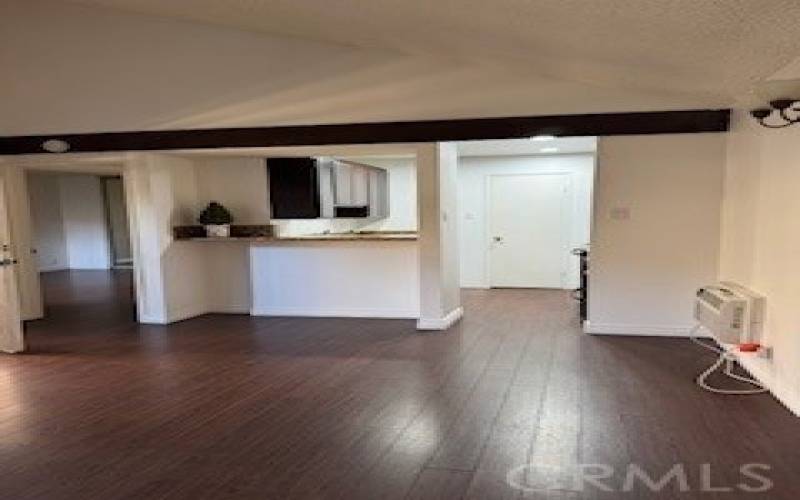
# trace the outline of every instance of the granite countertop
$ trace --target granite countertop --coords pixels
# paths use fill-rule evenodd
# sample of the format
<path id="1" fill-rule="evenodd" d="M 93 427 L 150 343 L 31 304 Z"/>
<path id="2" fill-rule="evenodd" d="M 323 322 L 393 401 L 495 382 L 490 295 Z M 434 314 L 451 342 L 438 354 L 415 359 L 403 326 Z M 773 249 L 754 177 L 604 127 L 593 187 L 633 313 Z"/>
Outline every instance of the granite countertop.
<path id="1" fill-rule="evenodd" d="M 332 233 L 290 236 L 280 236 L 273 239 L 276 241 L 328 241 L 332 240 L 337 241 L 376 241 L 417 240 L 419 235 L 415 232 L 377 232 Z"/>
<path id="2" fill-rule="evenodd" d="M 238 241 L 260 243 L 266 243 L 286 241 L 413 241 L 418 239 L 418 233 L 414 232 L 376 232 L 333 233 L 287 236 L 253 237 L 226 237 L 228 238 L 208 237 L 180 238 L 184 241 L 201 241 L 232 242 Z"/>

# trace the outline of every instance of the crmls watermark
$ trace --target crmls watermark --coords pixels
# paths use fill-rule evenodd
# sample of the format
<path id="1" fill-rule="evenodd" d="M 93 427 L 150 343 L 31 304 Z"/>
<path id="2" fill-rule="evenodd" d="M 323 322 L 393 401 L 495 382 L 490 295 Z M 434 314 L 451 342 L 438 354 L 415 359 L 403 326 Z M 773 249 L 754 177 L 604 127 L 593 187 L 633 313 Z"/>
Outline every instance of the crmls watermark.
<path id="1" fill-rule="evenodd" d="M 761 493 L 769 491 L 774 487 L 774 482 L 766 475 L 772 470 L 770 465 L 759 463 L 751 463 L 743 464 L 738 467 L 738 478 L 729 484 L 716 481 L 711 464 L 702 464 L 693 466 L 677 463 L 665 470 L 653 471 L 634 463 L 621 467 L 617 467 L 607 464 L 581 464 L 563 467 L 544 464 L 526 464 L 515 467 L 508 472 L 506 478 L 509 485 L 518 490 L 529 491 L 557 490 L 579 492 L 594 490 L 612 492 L 628 493 L 645 489 L 654 492 L 666 490 L 681 492 L 726 493 L 730 492 Z"/>

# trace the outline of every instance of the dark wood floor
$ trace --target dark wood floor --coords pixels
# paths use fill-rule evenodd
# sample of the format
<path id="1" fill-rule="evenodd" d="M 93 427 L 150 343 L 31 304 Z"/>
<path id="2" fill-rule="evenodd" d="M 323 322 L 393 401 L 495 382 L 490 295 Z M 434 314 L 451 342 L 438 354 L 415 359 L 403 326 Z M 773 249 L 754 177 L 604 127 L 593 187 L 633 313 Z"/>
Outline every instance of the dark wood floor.
<path id="1" fill-rule="evenodd" d="M 713 359 L 686 340 L 595 337 L 580 334 L 573 304 L 564 293 L 526 290 L 464 291 L 466 317 L 448 333 L 417 333 L 411 320 L 253 318 L 238 316 L 209 316 L 165 327 L 132 325 L 127 294 L 128 273 L 49 273 L 45 279 L 49 318 L 27 326 L 31 354 L 0 357 L 0 499 L 370 499 L 496 499 L 797 498 L 800 485 L 800 423 L 769 396 L 731 398 L 700 392 L 691 378 Z M 601 463 L 616 468 L 608 486 L 620 490 L 630 463 L 656 476 L 681 463 L 687 473 L 691 492 L 677 493 L 673 486 L 655 494 L 637 484 L 633 493 L 605 492 L 590 486 L 581 493 L 565 489 L 571 466 Z M 739 464 L 766 463 L 775 486 L 769 493 L 702 493 L 700 467 L 711 463 L 713 486 L 739 484 Z M 507 485 L 508 470 L 529 463 L 533 464 L 522 477 L 524 484 L 539 489 L 522 492 Z"/>

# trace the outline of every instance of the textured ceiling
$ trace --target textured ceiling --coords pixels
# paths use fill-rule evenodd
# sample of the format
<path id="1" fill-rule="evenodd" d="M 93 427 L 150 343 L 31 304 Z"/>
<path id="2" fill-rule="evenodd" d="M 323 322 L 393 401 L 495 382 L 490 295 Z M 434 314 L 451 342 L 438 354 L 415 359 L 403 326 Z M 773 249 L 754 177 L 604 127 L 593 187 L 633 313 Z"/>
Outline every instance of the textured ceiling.
<path id="1" fill-rule="evenodd" d="M 702 92 L 730 97 L 751 90 L 754 84 L 787 64 L 800 54 L 800 1 L 791 0 L 335 0 L 75 0 L 80 3 L 106 6 L 157 15 L 224 25 L 263 32 L 285 34 L 363 47 L 387 49 L 410 54 L 443 55 L 469 60 L 489 61 L 535 72 L 541 76 L 604 85 L 621 85 L 633 88 L 687 92 Z"/>
<path id="2" fill-rule="evenodd" d="M 800 83 L 800 0 L 174 0 L 0 0 L 0 68 L 11 68 L 0 75 L 0 135 L 363 122 L 688 109 L 762 105 L 771 98 L 798 94 Z M 771 77 L 788 80 L 763 82 Z"/>
<path id="3" fill-rule="evenodd" d="M 498 156 L 541 155 L 579 154 L 594 153 L 597 147 L 597 137 L 568 137 L 566 138 L 555 138 L 543 140 L 545 138 L 529 139 L 485 140 L 461 141 L 457 143 L 459 155 L 467 157 Z"/>

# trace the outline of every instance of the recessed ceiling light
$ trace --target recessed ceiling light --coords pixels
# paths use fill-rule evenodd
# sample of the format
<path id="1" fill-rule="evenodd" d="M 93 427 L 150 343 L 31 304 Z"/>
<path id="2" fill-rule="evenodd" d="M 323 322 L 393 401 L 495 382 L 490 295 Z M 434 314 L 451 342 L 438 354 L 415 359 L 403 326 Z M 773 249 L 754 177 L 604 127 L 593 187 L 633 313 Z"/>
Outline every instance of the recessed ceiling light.
<path id="1" fill-rule="evenodd" d="M 542 153 L 554 153 L 559 151 L 559 148 L 555 147 L 544 147 L 546 148 L 541 148 L 540 151 Z"/>
<path id="2" fill-rule="evenodd" d="M 51 139 L 44 141 L 41 145 L 42 149 L 48 152 L 55 153 L 64 153 L 70 149 L 70 145 L 68 142 L 58 139 Z"/>
<path id="3" fill-rule="evenodd" d="M 539 142 L 542 141 L 547 141 L 554 140 L 556 137 L 552 135 L 538 135 L 530 138 L 530 140 Z"/>

